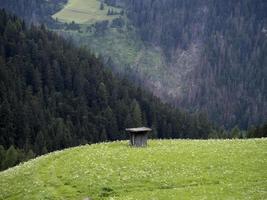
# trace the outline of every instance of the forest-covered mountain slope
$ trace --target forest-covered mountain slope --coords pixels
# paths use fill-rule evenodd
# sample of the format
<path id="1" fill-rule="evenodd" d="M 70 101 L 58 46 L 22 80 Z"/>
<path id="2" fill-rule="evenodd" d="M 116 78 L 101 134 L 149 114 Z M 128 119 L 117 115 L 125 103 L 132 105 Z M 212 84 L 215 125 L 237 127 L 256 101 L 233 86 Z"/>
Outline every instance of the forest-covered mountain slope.
<path id="1" fill-rule="evenodd" d="M 42 23 L 49 24 L 50 28 L 58 25 L 54 19 L 53 21 L 52 15 L 56 12 L 62 9 L 62 7 L 69 1 L 67 0 L 1 0 L 0 3 L 0 7 L 5 9 L 14 14 L 23 18 L 29 24 L 31 23 L 36 24 L 40 24 Z"/>
<path id="2" fill-rule="evenodd" d="M 149 141 L 147 148 L 130 148 L 127 141 L 87 145 L 45 155 L 0 173 L 0 199 L 11 200 L 24 200 L 57 199 L 80 200 L 90 199 L 97 200 L 146 200 L 150 199 L 163 200 L 176 200 L 181 198 L 185 200 L 214 199 L 233 199 L 237 200 L 250 199 L 266 199 L 266 187 L 267 175 L 266 171 L 267 159 L 266 155 L 267 147 L 267 139 L 255 139 L 251 140 L 157 140 Z"/>
<path id="3" fill-rule="evenodd" d="M 210 119 L 219 125 L 228 128 L 238 125 L 241 129 L 245 129 L 253 125 L 259 125 L 267 121 L 266 79 L 267 69 L 266 59 L 267 21 L 266 13 L 267 3 L 263 0 L 240 0 L 236 1 L 204 0 L 161 0 L 106 0 L 101 10 L 100 7 L 101 3 L 95 0 L 89 2 L 94 6 L 87 6 L 86 0 L 72 0 L 76 4 L 71 9 L 79 14 L 77 24 L 73 23 L 68 24 L 50 23 L 51 28 L 60 29 L 60 33 L 67 37 L 71 36 L 80 45 L 86 45 L 96 53 L 102 55 L 102 59 L 115 71 L 126 75 L 151 91 L 162 100 L 187 109 L 193 112 L 202 112 L 207 113 Z M 95 9 L 99 5 L 99 11 L 93 11 L 102 18 L 97 18 L 96 24 L 91 24 L 90 8 Z M 53 16 L 59 16 L 62 22 L 71 21 L 71 16 L 63 14 L 70 10 L 64 10 Z M 124 12 L 114 12 L 119 6 Z M 6 1 L 6 4 L 12 5 L 12 1 Z M 107 16 L 102 16 L 105 11 Z M 85 19 L 80 19 L 82 14 Z"/>
<path id="4" fill-rule="evenodd" d="M 190 115 L 163 104 L 160 100 L 125 80 L 116 78 L 102 64 L 96 57 L 84 49 L 74 47 L 72 43 L 49 31 L 44 26 L 38 27 L 32 26 L 28 28 L 20 19 L 1 10 L 0 15 L 0 143 L 5 149 L 12 148 L 7 153 L 12 159 L 2 157 L 4 166 L 14 164 L 20 159 L 11 145 L 24 150 L 25 153 L 32 151 L 38 155 L 55 150 L 86 143 L 93 143 L 101 141 L 123 139 L 127 137 L 124 131 L 125 127 L 142 126 L 148 126 L 154 129 L 152 137 L 161 138 L 206 138 L 212 133 L 212 127 L 203 115 Z"/>
<path id="5" fill-rule="evenodd" d="M 216 0 L 208 1 L 190 0 L 165 0 L 161 1 L 153 0 L 141 1 L 129 0 L 125 0 L 128 11 L 127 15 L 134 25 L 139 28 L 139 32 L 143 40 L 161 47 L 164 51 L 169 63 L 169 69 L 174 73 L 182 73 L 183 77 L 180 79 L 181 89 L 169 96 L 171 101 L 175 104 L 185 106 L 193 111 L 199 110 L 208 113 L 211 119 L 219 123 L 230 127 L 236 124 L 243 128 L 247 127 L 254 124 L 259 124 L 267 120 L 267 28 L 267 2 L 264 0 L 242 0 L 234 1 L 228 0 L 224 1 Z M 112 0 L 105 0 L 113 4 L 117 2 Z"/>

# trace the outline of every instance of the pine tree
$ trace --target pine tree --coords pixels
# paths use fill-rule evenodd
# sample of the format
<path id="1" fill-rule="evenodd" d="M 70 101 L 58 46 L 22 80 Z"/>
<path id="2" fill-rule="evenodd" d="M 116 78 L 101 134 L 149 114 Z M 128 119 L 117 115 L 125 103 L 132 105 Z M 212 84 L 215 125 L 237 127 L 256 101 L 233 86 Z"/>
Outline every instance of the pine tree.
<path id="1" fill-rule="evenodd" d="M 107 134 L 105 128 L 103 128 L 100 133 L 99 137 L 99 141 L 107 141 Z"/>
<path id="2" fill-rule="evenodd" d="M 131 106 L 132 108 L 132 114 L 133 126 L 138 127 L 142 126 L 142 114 L 139 103 L 135 100 L 134 100 Z"/>
<path id="3" fill-rule="evenodd" d="M 67 128 L 65 124 L 63 119 L 62 118 L 57 118 L 55 121 L 54 125 L 53 123 L 53 131 L 55 135 L 54 141 L 54 145 L 56 148 L 57 149 L 62 149 L 66 147 L 71 146 L 71 134 L 69 130 Z"/>
<path id="4" fill-rule="evenodd" d="M 100 10 L 104 10 L 104 3 L 102 1 L 100 4 Z"/>
<path id="5" fill-rule="evenodd" d="M 9 102 L 5 99 L 0 106 L 0 134 L 1 138 L 0 139 L 4 141 L 3 145 L 4 144 L 14 144 L 15 135 L 14 124 L 14 112 L 13 112 Z"/>
<path id="6" fill-rule="evenodd" d="M 17 165 L 18 159 L 18 153 L 16 149 L 15 149 L 13 145 L 12 144 L 6 152 L 6 157 L 3 164 L 3 168 L 6 168 L 4 169 L 14 166 L 16 163 Z"/>
<path id="7" fill-rule="evenodd" d="M 26 160 L 29 160 L 35 157 L 36 156 L 34 152 L 30 149 L 27 153 L 26 158 Z"/>
<path id="8" fill-rule="evenodd" d="M 32 78 L 33 92 L 36 93 L 39 91 L 40 91 L 42 85 L 40 72 L 39 71 L 38 69 L 34 69 L 33 73 Z"/>
<path id="9" fill-rule="evenodd" d="M 149 136 L 149 137 L 154 138 L 158 138 L 158 135 L 157 126 L 156 122 L 153 122 L 151 127 L 152 131 L 150 135 Z"/>
<path id="10" fill-rule="evenodd" d="M 118 130 L 116 117 L 114 115 L 112 110 L 108 105 L 108 107 L 105 112 L 104 115 L 106 122 L 106 130 L 108 138 L 112 140 L 115 140 L 117 137 Z"/>
<path id="11" fill-rule="evenodd" d="M 134 125 L 131 114 L 129 113 L 128 113 L 125 120 L 125 128 L 133 128 L 134 126 Z"/>
<path id="12" fill-rule="evenodd" d="M 31 148 L 31 136 L 30 138 L 31 134 L 31 129 L 30 129 L 28 124 L 27 123 L 23 129 L 24 138 L 25 138 L 24 142 L 25 142 L 23 146 L 23 148 L 25 151 L 29 151 Z"/>
<path id="13" fill-rule="evenodd" d="M 0 170 L 4 169 L 4 167 L 3 166 L 6 155 L 6 152 L 3 146 L 1 144 L 0 147 Z"/>
<path id="14" fill-rule="evenodd" d="M 111 11 L 112 10 L 108 9 L 107 15 L 111 15 Z"/>
<path id="15" fill-rule="evenodd" d="M 235 126 L 231 131 L 231 137 L 234 138 L 239 138 L 240 136 L 240 131 L 238 127 L 239 126 Z"/>
<path id="16" fill-rule="evenodd" d="M 102 81 L 99 86 L 98 93 L 98 105 L 102 108 L 106 108 L 108 100 L 108 93 L 105 85 Z"/>
<path id="17" fill-rule="evenodd" d="M 43 147 L 41 151 L 42 156 L 43 155 L 48 153 L 48 151 L 46 147 L 47 146 L 43 146 Z"/>
<path id="18" fill-rule="evenodd" d="M 146 113 L 144 112 L 142 112 L 142 126 L 148 126 L 147 117 Z"/>

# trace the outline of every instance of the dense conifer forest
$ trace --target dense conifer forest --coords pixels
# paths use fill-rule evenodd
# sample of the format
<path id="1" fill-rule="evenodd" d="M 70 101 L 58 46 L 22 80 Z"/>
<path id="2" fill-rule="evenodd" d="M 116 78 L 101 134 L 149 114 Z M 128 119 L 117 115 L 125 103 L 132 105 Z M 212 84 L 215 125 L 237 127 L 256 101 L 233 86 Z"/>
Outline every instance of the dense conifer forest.
<path id="1" fill-rule="evenodd" d="M 27 28 L 25 22 L 12 15 L 7 14 L 3 9 L 0 13 L 0 134 L 1 153 L 6 151 L 7 157 L 2 169 L 27 158 L 56 150 L 87 143 L 93 143 L 102 141 L 123 139 L 127 137 L 124 131 L 125 127 L 142 126 L 152 127 L 154 131 L 151 136 L 157 138 L 207 138 L 212 131 L 212 127 L 203 115 L 196 115 L 192 116 L 162 103 L 155 97 L 134 86 L 125 79 L 117 79 L 108 71 L 94 55 L 84 49 L 74 47 L 72 43 L 47 30 L 44 26 L 39 27 L 31 26 Z M 9 161 L 10 157 L 15 157 L 16 159 Z"/>
<path id="2" fill-rule="evenodd" d="M 160 46 L 164 51 L 170 68 L 176 73 L 184 73 L 178 68 L 182 65 L 183 70 L 188 69 L 189 73 L 185 74 L 181 82 L 183 86 L 183 92 L 169 95 L 169 101 L 176 105 L 186 107 L 192 111 L 201 111 L 209 114 L 210 119 L 228 128 L 234 127 L 236 124 L 241 128 L 246 129 L 252 125 L 262 124 L 267 121 L 267 82 L 266 80 L 267 72 L 267 3 L 265 0 L 239 0 L 235 1 L 229 0 L 146 0 L 106 0 L 106 2 L 112 5 L 123 5 L 127 10 L 127 16 L 138 29 L 139 33 L 143 40 L 156 46 Z M 168 87 L 163 89 L 168 91 Z"/>
<path id="3" fill-rule="evenodd" d="M 104 0 L 107 4 L 124 8 L 128 21 L 128 27 L 134 26 L 143 41 L 163 50 L 168 67 L 173 77 L 183 76 L 179 81 L 170 77 L 168 84 L 163 85 L 158 89 L 151 86 L 147 86 L 155 95 L 177 107 L 182 107 L 192 112 L 206 112 L 210 120 L 225 128 L 230 129 L 237 125 L 241 129 L 246 129 L 254 125 L 261 125 L 267 121 L 267 85 L 266 81 L 267 67 L 266 53 L 267 49 L 267 4 L 265 0 L 239 0 L 235 1 L 205 0 L 145 0 Z M 28 22 L 41 22 L 52 28 L 62 28 L 63 24 L 52 20 L 51 15 L 62 7 L 66 0 L 49 1 L 35 0 L 9 1 L 3 0 L 0 6 L 24 18 Z M 145 86 L 145 81 L 148 77 L 139 77 L 132 71 L 128 76 Z M 170 81 L 177 81 L 180 88 L 171 88 L 178 84 Z M 74 24 L 78 31 L 80 25 Z"/>
<path id="4" fill-rule="evenodd" d="M 50 27 L 54 27 L 59 25 L 56 21 L 52 19 L 51 15 L 58 11 L 59 10 L 67 3 L 67 0 L 52 0 L 54 1 L 46 0 L 1 0 L 0 5 L 1 8 L 4 8 L 10 12 L 25 19 L 25 22 L 31 24 L 29 23 L 40 24 L 49 24 Z"/>

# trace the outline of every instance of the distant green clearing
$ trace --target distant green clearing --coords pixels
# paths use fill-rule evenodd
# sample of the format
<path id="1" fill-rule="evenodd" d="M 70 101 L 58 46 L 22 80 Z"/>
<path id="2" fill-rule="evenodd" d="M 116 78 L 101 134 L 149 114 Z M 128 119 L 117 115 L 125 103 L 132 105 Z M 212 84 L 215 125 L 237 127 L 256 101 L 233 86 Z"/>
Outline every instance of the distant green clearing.
<path id="1" fill-rule="evenodd" d="M 255 140 L 209 140 L 205 141 L 199 140 L 158 140 L 150 141 L 148 147 L 139 149 L 129 147 L 127 141 L 82 146 L 48 154 L 21 165 L 0 173 L 0 199 L 10 200 L 15 199 L 68 199 L 83 200 L 84 198 L 118 200 L 136 199 L 145 200 L 210 199 L 267 199 L 267 139 L 257 139 Z"/>
<path id="2" fill-rule="evenodd" d="M 158 88 L 169 87 L 169 94 L 178 92 L 176 91 L 180 89 L 181 84 L 169 69 L 165 60 L 165 56 L 162 49 L 144 43 L 137 33 L 138 32 L 124 14 L 123 16 L 117 15 L 107 15 L 109 8 L 115 12 L 119 13 L 121 9 L 105 5 L 104 10 L 100 10 L 100 0 L 70 0 L 63 9 L 51 17 L 62 22 L 70 22 L 75 21 L 80 27 L 79 31 L 75 30 L 66 30 L 68 29 L 55 30 L 67 37 L 71 36 L 78 45 L 86 46 L 93 52 L 98 55 L 101 55 L 106 61 L 110 58 L 112 61 L 115 71 L 124 74 L 130 73 L 132 77 L 136 75 L 142 80 L 144 80 L 144 87 L 148 88 L 152 88 L 152 92 L 157 92 Z M 92 25 L 93 25 L 97 22 L 102 22 L 105 20 L 110 20 L 106 30 L 100 34 L 96 32 Z M 118 17 L 123 20 L 125 24 L 120 27 L 112 28 L 112 20 Z M 133 71 L 129 72 L 129 67 Z M 107 63 L 106 67 L 110 67 Z"/>
<path id="3" fill-rule="evenodd" d="M 108 16 L 107 13 L 109 8 L 114 10 L 115 11 L 119 12 L 121 10 L 120 9 L 112 7 L 106 5 L 104 6 L 104 10 L 100 10 L 100 1 L 98 0 L 69 0 L 69 1 L 65 7 L 60 11 L 52 16 L 55 19 L 57 19 L 62 22 L 71 22 L 73 21 L 79 24 L 92 24 L 98 21 L 109 20 L 111 20 L 119 16 L 116 15 Z"/>

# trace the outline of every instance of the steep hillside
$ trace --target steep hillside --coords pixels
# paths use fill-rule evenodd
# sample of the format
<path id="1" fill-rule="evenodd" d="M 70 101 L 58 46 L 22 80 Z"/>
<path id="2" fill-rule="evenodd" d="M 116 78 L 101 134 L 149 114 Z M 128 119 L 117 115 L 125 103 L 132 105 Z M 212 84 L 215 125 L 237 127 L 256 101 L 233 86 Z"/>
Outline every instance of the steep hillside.
<path id="1" fill-rule="evenodd" d="M 115 63 L 114 70 L 127 75 L 148 88 L 163 101 L 171 103 L 180 107 L 184 107 L 193 112 L 201 111 L 208 114 L 210 119 L 225 127 L 230 128 L 236 125 L 244 129 L 254 125 L 261 124 L 267 120 L 266 85 L 265 77 L 267 73 L 266 55 L 266 30 L 267 18 L 265 12 L 267 6 L 265 1 L 227 1 L 223 3 L 219 1 L 175 1 L 171 0 L 159 1 L 149 1 L 106 0 L 107 5 L 123 7 L 128 16 L 122 18 L 125 22 L 125 26 L 113 28 L 109 24 L 101 34 L 95 34 L 94 29 L 90 35 L 82 28 L 79 33 L 66 33 L 73 36 L 78 44 L 87 45 L 91 49 L 103 55 L 105 61 Z M 84 0 L 75 0 L 81 2 Z"/>
<path id="2" fill-rule="evenodd" d="M 65 37 L 70 38 L 78 45 L 86 46 L 87 47 L 98 55 L 101 55 L 101 59 L 118 74 L 124 76 L 143 86 L 152 90 L 156 96 L 170 95 L 173 91 L 164 91 L 164 88 L 171 87 L 176 90 L 180 88 L 179 82 L 176 76 L 172 76 L 171 71 L 167 70 L 167 67 L 164 53 L 161 48 L 155 48 L 155 46 L 145 43 L 139 35 L 135 26 L 130 22 L 125 14 L 126 11 L 123 6 L 123 2 L 118 2 L 115 4 L 103 4 L 103 8 L 100 10 L 101 2 L 97 0 L 90 1 L 84 0 L 72 0 L 60 11 L 52 16 L 53 18 L 65 24 L 65 28 L 52 29 Z M 77 28 L 69 28 L 68 23 L 76 27 Z"/>
<path id="3" fill-rule="evenodd" d="M 172 0 L 156 1 L 152 0 L 142 1 L 130 1 L 125 0 L 127 3 L 127 15 L 129 18 L 138 29 L 140 35 L 143 40 L 162 48 L 168 61 L 169 68 L 167 70 L 172 72 L 170 77 L 176 77 L 175 82 L 170 78 L 170 84 L 166 85 L 161 90 L 169 91 L 168 96 L 170 101 L 179 106 L 184 106 L 193 111 L 200 111 L 207 112 L 211 119 L 230 128 L 236 124 L 243 128 L 247 127 L 254 124 L 259 124 L 267 120 L 267 84 L 266 80 L 267 70 L 267 61 L 266 57 L 267 47 L 267 11 L 267 2 L 263 0 L 256 1 L 250 0 L 230 1 L 232 0 L 222 1 L 218 0 L 208 1 L 204 1 L 194 0 L 190 1 L 182 0 Z M 178 82 L 180 84 L 180 88 L 170 87 Z M 105 0 L 113 4 L 117 1 L 109 0 Z M 166 94 L 160 97 L 166 98 Z"/>
<path id="4" fill-rule="evenodd" d="M 267 176 L 266 169 L 267 161 L 266 157 L 267 145 L 267 139 L 258 139 L 256 140 L 209 140 L 205 141 L 197 140 L 161 140 L 150 141 L 148 147 L 139 149 L 129 147 L 127 141 L 82 146 L 48 154 L 21 165 L 0 173 L 0 199 L 10 200 L 25 199 L 37 200 L 42 199 L 84 200 L 89 198 L 95 200 L 131 200 L 145 200 L 149 199 L 164 200 L 173 200 L 182 199 L 186 200 L 211 199 L 233 199 L 238 200 L 249 199 L 262 200 L 267 198 Z"/>
<path id="5" fill-rule="evenodd" d="M 69 1 L 67 0 L 16 0 L 1 0 L 0 3 L 0 8 L 4 8 L 8 11 L 19 16 L 24 19 L 27 23 L 31 23 L 38 24 L 44 23 L 50 26 L 51 27 L 58 26 L 58 22 L 57 24 L 53 19 L 51 15 L 52 15 L 56 12 L 62 9 L 62 7 Z"/>

